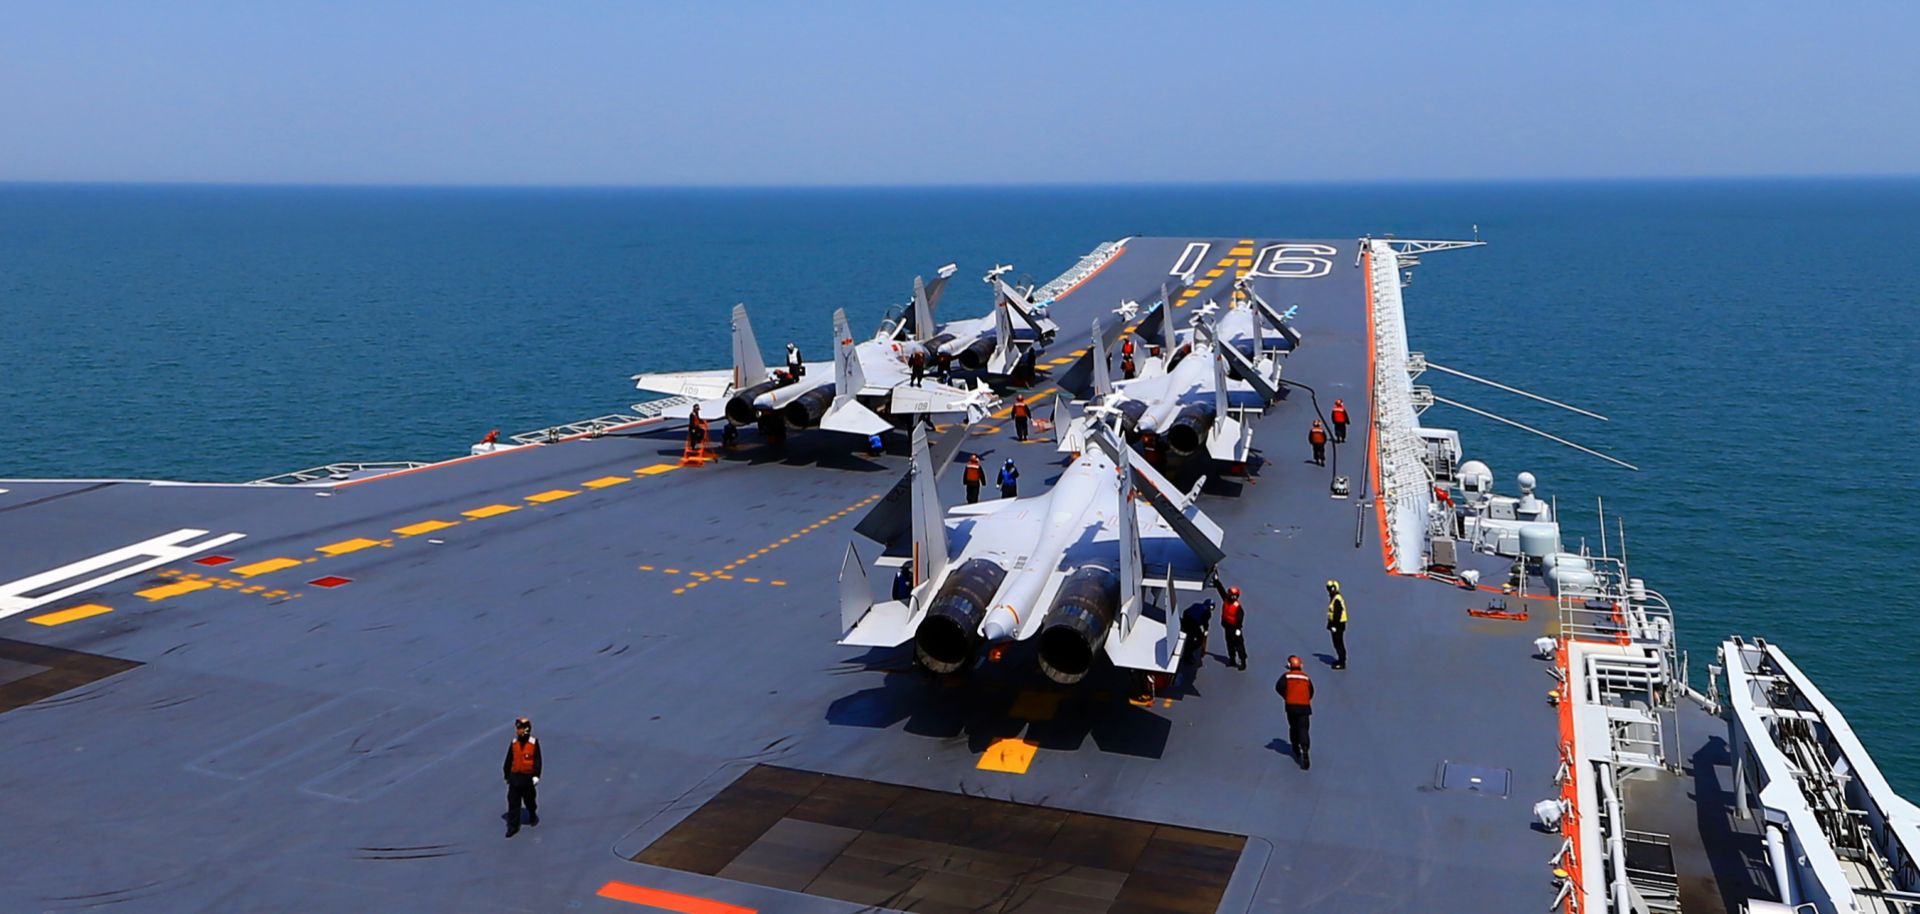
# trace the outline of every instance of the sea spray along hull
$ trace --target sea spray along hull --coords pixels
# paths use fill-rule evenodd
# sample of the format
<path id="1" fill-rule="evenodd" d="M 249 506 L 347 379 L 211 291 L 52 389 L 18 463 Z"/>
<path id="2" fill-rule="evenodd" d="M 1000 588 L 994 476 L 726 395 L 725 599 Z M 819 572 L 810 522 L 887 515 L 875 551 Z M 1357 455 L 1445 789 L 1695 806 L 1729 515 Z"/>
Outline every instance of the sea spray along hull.
<path id="1" fill-rule="evenodd" d="M 1573 887 L 1559 903 L 1596 911 L 1613 892 L 1609 829 L 1660 819 L 1679 901 L 1691 912 L 1772 896 L 1757 827 L 1728 818 L 1726 726 L 1666 689 L 1639 710 L 1664 723 L 1660 752 L 1608 807 L 1603 783 L 1563 771 L 1572 749 L 1609 754 L 1576 732 L 1580 702 L 1548 703 L 1549 668 L 1583 684 L 1575 646 L 1538 660 L 1534 641 L 1568 634 L 1558 601 L 1512 594 L 1504 618 L 1484 614 L 1492 595 L 1433 580 L 1426 476 L 1372 418 L 1415 405 L 1381 312 L 1398 308 L 1398 247 L 1341 240 L 1139 238 L 1107 246 L 1048 289 L 1062 334 L 1040 366 L 1053 377 L 1072 372 L 1088 341 L 1070 336 L 1127 300 L 1151 300 L 1170 276 L 1192 275 L 1174 309 L 1199 307 L 1246 272 L 1265 299 L 1294 305 L 1301 341 L 1282 367 L 1289 394 L 1261 417 L 1250 477 L 1210 480 L 1200 502 L 1226 533 L 1222 577 L 1248 594 L 1249 673 L 1208 660 L 1143 705 L 1126 700 L 1133 682 L 1102 663 L 1071 687 L 1053 684 L 1017 652 L 953 678 L 915 670 L 911 650 L 863 651 L 833 645 L 840 567 L 854 524 L 899 476 L 902 448 L 876 459 L 850 438 L 804 435 L 772 448 L 750 433 L 721 461 L 682 467 L 680 430 L 654 422 L 334 485 L 238 486 L 45 482 L 0 483 L 0 593 L 0 693 L 15 780 L 0 857 L 14 864 L 8 894 L 26 910 L 129 901 L 140 910 L 635 910 L 710 902 L 705 910 L 852 911 L 871 905 L 915 911 L 1525 911 L 1555 903 L 1555 866 Z M 532 716 L 546 752 L 541 827 L 501 840 L 499 749 L 518 714 Z M 1295 767 L 1272 680 L 1299 653 L 1316 681 L 1313 770 Z M 986 462 L 1017 459 L 1032 490 L 1057 473 L 1052 442 L 1013 443 L 1003 410 L 963 445 Z M 1341 580 L 1352 614 L 1349 669 L 1329 670 L 1323 583 Z M 1336 396 L 1357 419 L 1326 467 L 1309 460 L 1308 424 Z M 240 535 L 117 578 L 139 558 L 87 559 L 178 532 L 185 547 Z M 1449 566 L 1498 585 L 1511 561 L 1465 543 Z M 1552 829 L 1536 827 L 1534 802 L 1565 795 L 1579 810 Z M 947 504 L 963 500 L 958 466 L 938 482 Z M 1050 403 L 1047 375 L 1020 397 Z M 1547 593 L 1547 579 L 1523 571 L 1527 594 Z"/>

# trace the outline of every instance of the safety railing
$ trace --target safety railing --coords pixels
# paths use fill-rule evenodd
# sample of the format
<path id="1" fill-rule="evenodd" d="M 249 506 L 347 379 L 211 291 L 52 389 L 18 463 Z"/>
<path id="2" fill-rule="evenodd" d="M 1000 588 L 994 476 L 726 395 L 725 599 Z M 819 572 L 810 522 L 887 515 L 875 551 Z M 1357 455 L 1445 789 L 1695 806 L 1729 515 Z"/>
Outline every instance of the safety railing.
<path id="1" fill-rule="evenodd" d="M 337 482 L 363 476 L 416 468 L 429 464 L 415 461 L 373 461 L 369 462 L 339 462 L 276 475 L 252 481 L 251 485 L 298 485 L 322 482 Z"/>
<path id="2" fill-rule="evenodd" d="M 1045 303 L 1057 298 L 1099 269 L 1120 252 L 1128 238 L 1102 243 L 1062 274 L 1038 289 L 1034 295 L 1036 302 Z"/>
<path id="3" fill-rule="evenodd" d="M 1380 477 L 1378 494 L 1395 510 L 1388 525 L 1389 548 L 1397 569 L 1404 572 L 1418 571 L 1425 545 L 1426 518 L 1432 497 L 1430 479 L 1424 461 L 1426 446 L 1417 433 L 1418 420 L 1407 370 L 1410 363 L 1400 291 L 1398 257 L 1393 248 L 1383 241 L 1370 242 L 1369 292 L 1372 305 L 1374 376 L 1372 380 L 1372 414 L 1377 440 Z"/>

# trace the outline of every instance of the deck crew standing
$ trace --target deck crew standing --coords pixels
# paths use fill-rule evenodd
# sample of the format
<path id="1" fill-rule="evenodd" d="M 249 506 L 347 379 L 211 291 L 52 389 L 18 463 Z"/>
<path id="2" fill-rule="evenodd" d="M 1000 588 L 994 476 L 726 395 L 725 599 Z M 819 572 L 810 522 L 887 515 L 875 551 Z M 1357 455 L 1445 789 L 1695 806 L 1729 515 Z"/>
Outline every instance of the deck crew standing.
<path id="1" fill-rule="evenodd" d="M 1347 605 L 1337 580 L 1328 580 L 1326 586 L 1329 596 L 1327 614 L 1327 628 L 1330 633 L 1335 655 L 1335 660 L 1331 667 L 1336 670 L 1346 669 L 1347 661 L 1347 652 L 1345 642 L 1345 634 L 1348 622 L 1348 612 Z"/>
<path id="2" fill-rule="evenodd" d="M 1221 621 L 1227 649 L 1227 663 L 1243 671 L 1246 669 L 1247 654 L 1243 636 L 1244 609 L 1241 600 L 1241 590 L 1237 587 L 1229 587 L 1222 607 Z"/>
<path id="3" fill-rule="evenodd" d="M 1320 420 L 1315 419 L 1309 431 L 1308 439 L 1313 451 L 1313 459 L 1316 464 L 1324 466 L 1325 462 L 1326 445 L 1328 440 L 1327 430 Z"/>
<path id="4" fill-rule="evenodd" d="M 926 356 L 923 350 L 916 349 L 909 355 L 908 362 L 910 373 L 910 385 L 914 387 L 921 387 L 926 368 Z"/>
<path id="5" fill-rule="evenodd" d="M 503 773 L 508 786 L 507 799 L 508 824 L 505 837 L 512 838 L 521 828 L 521 805 L 525 804 L 529 826 L 538 826 L 536 787 L 542 773 L 542 761 L 540 745 L 532 736 L 530 719 L 523 716 L 515 721 L 516 735 L 509 745 L 503 767 Z"/>
<path id="6" fill-rule="evenodd" d="M 1028 436 L 1028 426 L 1030 415 L 1030 408 L 1024 400 L 1016 399 L 1013 405 L 1011 414 L 1015 429 L 1016 441 L 1025 442 Z"/>
<path id="7" fill-rule="evenodd" d="M 1330 416 L 1334 429 L 1334 435 L 1333 440 L 1337 443 L 1345 443 L 1347 439 L 1347 431 L 1349 423 L 1349 415 L 1342 399 L 1336 399 L 1330 412 Z"/>
<path id="8" fill-rule="evenodd" d="M 1276 692 L 1282 696 L 1288 721 L 1288 741 L 1296 761 L 1303 770 L 1310 768 L 1310 743 L 1311 703 L 1315 688 L 1303 669 L 1300 656 L 1289 656 L 1287 672 L 1276 682 Z"/>
<path id="9" fill-rule="evenodd" d="M 998 474 L 997 481 L 1002 498 L 1017 498 L 1017 481 L 1019 477 L 1019 473 L 1013 459 L 1008 459 Z"/>
<path id="10" fill-rule="evenodd" d="M 805 372 L 805 367 L 800 350 L 794 342 L 788 342 L 787 347 L 787 368 L 791 376 L 796 379 L 803 377 Z"/>
<path id="11" fill-rule="evenodd" d="M 984 470 L 978 455 L 970 455 L 963 474 L 968 504 L 978 503 L 981 488 L 984 483 Z"/>
<path id="12" fill-rule="evenodd" d="M 699 406 L 695 405 L 691 411 L 688 422 L 688 433 L 687 450 L 697 452 L 704 448 L 708 433 L 708 422 L 700 415 Z"/>

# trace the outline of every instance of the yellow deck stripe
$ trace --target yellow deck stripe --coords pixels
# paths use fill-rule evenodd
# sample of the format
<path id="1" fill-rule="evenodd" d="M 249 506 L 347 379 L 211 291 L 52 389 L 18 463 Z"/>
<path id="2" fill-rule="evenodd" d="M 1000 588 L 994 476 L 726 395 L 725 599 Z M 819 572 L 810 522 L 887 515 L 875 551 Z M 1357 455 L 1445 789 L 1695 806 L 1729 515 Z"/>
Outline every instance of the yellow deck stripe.
<path id="1" fill-rule="evenodd" d="M 332 556 L 342 555 L 372 547 L 383 545 L 382 541 L 365 538 L 355 538 L 342 541 L 317 548 L 316 551 Z"/>
<path id="2" fill-rule="evenodd" d="M 449 522 L 437 520 L 426 521 L 398 528 L 394 528 L 392 532 L 402 536 L 410 537 L 433 532 L 457 525 L 457 522 Z"/>
<path id="3" fill-rule="evenodd" d="M 281 557 L 262 561 L 232 569 L 230 573 L 244 577 L 249 578 L 302 564 L 299 560 Z"/>
<path id="4" fill-rule="evenodd" d="M 572 490 L 556 489 L 527 496 L 525 500 L 540 503 L 547 503 L 575 496 L 580 493 Z"/>
<path id="5" fill-rule="evenodd" d="M 1231 249 L 1227 252 L 1229 257 L 1243 257 L 1250 256 L 1254 253 L 1252 247 L 1236 247 Z"/>
<path id="6" fill-rule="evenodd" d="M 636 475 L 647 476 L 655 475 L 671 471 L 679 468 L 674 464 L 658 464 L 651 466 L 638 469 L 634 471 Z"/>
<path id="7" fill-rule="evenodd" d="M 482 519 L 496 516 L 514 511 L 520 510 L 519 506 L 513 506 L 501 504 L 496 504 L 464 512 L 463 516 L 473 519 Z"/>
<path id="8" fill-rule="evenodd" d="M 103 605 L 95 604 L 86 604 L 55 612 L 31 617 L 27 621 L 45 626 L 54 626 L 111 612 L 111 608 Z"/>
<path id="9" fill-rule="evenodd" d="M 170 584 L 138 591 L 137 595 L 151 601 L 158 601 L 184 594 L 213 587 L 212 583 L 195 580 L 184 580 Z"/>
<path id="10" fill-rule="evenodd" d="M 1206 273 L 1205 277 L 1210 279 L 1212 278 L 1216 278 L 1224 274 L 1225 270 L 1222 268 L 1216 268 Z"/>
<path id="11" fill-rule="evenodd" d="M 609 487 L 630 481 L 629 477 L 613 476 L 607 476 L 582 483 L 585 487 L 597 489 Z"/>

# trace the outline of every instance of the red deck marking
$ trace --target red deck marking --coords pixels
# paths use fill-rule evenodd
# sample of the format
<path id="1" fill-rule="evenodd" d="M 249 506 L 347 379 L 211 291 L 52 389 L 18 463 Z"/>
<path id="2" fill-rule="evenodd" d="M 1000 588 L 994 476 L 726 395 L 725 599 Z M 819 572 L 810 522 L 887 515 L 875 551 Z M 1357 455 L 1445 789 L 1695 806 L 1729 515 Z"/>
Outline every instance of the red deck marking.
<path id="1" fill-rule="evenodd" d="M 209 555 L 191 560 L 196 564 L 204 566 L 217 566 L 227 564 L 235 560 L 231 557 L 220 555 Z"/>
<path id="2" fill-rule="evenodd" d="M 647 888 L 611 880 L 598 890 L 598 896 L 685 914 L 757 914 L 757 910 L 702 898 Z"/>
<path id="3" fill-rule="evenodd" d="M 309 585 L 325 588 L 332 588 L 351 583 L 352 579 L 335 575 L 328 575 L 309 581 Z"/>

